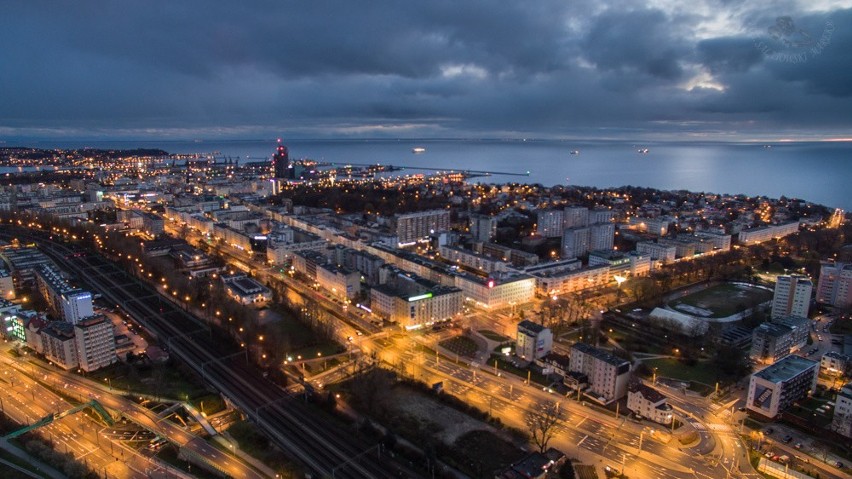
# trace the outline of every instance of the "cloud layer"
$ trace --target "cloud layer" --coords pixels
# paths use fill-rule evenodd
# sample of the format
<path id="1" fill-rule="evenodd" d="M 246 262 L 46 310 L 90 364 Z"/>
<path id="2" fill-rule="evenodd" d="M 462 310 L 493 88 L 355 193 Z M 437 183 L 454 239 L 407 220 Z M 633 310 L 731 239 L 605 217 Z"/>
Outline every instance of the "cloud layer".
<path id="1" fill-rule="evenodd" d="M 576 1 L 506 2 L 487 1 L 371 2 L 365 4 L 341 0 L 323 2 L 97 1 L 59 3 L 35 0 L 5 1 L 0 27 L 0 137 L 171 138 L 204 137 L 431 137 L 482 137 L 695 138 L 712 139 L 852 137 L 852 1 L 786 1 L 767 6 L 729 0 Z"/>

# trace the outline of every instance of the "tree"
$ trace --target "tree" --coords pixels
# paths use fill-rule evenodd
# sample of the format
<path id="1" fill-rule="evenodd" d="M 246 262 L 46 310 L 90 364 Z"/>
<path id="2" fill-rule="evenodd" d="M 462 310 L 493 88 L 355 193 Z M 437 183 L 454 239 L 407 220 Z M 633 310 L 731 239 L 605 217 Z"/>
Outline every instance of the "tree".
<path id="1" fill-rule="evenodd" d="M 561 415 L 559 411 L 559 406 L 555 401 L 544 405 L 539 409 L 535 409 L 527 411 L 524 416 L 524 420 L 527 427 L 536 446 L 539 447 L 541 454 L 545 451 L 549 442 L 556 433 L 555 427 L 560 419 Z"/>

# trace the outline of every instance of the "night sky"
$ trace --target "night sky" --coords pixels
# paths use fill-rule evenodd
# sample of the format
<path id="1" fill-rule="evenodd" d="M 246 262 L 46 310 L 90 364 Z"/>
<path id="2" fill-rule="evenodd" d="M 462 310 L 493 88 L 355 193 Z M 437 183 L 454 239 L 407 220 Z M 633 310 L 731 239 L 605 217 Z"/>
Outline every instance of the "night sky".
<path id="1" fill-rule="evenodd" d="M 852 0 L 813 0 L 791 1 L 663 0 L 635 2 L 613 0 L 507 1 L 220 1 L 56 1 L 14 0 L 3 2 L 0 29 L 0 139 L 108 139 L 274 138 L 407 137 L 476 138 L 589 138 L 734 140 L 852 138 Z"/>

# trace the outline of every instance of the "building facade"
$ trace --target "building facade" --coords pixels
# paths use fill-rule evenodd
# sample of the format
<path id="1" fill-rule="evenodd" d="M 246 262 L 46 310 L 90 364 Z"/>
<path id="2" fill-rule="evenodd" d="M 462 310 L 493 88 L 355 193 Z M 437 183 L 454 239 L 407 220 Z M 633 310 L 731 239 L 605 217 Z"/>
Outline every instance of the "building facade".
<path id="1" fill-rule="evenodd" d="M 812 282 L 807 276 L 799 275 L 779 275 L 777 279 L 773 298 L 771 316 L 773 318 L 778 318 L 786 316 L 793 316 L 806 318 L 808 314 L 813 286 Z"/>
<path id="2" fill-rule="evenodd" d="M 589 383 L 589 392 L 591 396 L 606 404 L 621 398 L 626 394 L 631 368 L 631 363 L 606 351 L 584 343 L 575 343 L 571 348 L 570 371 L 587 375 Z"/>
<path id="3" fill-rule="evenodd" d="M 627 408 L 635 414 L 639 416 L 664 425 L 670 425 L 673 420 L 673 409 L 667 402 L 667 397 L 660 393 L 656 390 L 640 383 L 629 385 L 627 396 Z"/>
<path id="4" fill-rule="evenodd" d="M 75 345 L 80 368 L 87 372 L 93 371 L 117 362 L 114 327 L 110 320 L 101 315 L 87 318 L 74 325 Z"/>
<path id="5" fill-rule="evenodd" d="M 552 348 L 553 337 L 550 329 L 528 320 L 524 320 L 519 323 L 517 327 L 516 347 L 515 352 L 516 355 L 527 361 L 534 361 L 543 357 L 549 354 Z"/>
<path id="6" fill-rule="evenodd" d="M 842 308 L 852 306 L 852 264 L 848 263 L 839 263 L 830 261 L 821 263 L 820 275 L 817 288 L 816 298 L 817 302 L 823 303 Z"/>
<path id="7" fill-rule="evenodd" d="M 837 396 L 834 410 L 834 414 L 831 425 L 831 429 L 839 434 L 848 438 L 852 438 L 852 381 L 843 386 Z"/>
<path id="8" fill-rule="evenodd" d="M 448 231 L 450 228 L 450 211 L 445 209 L 441 209 L 394 215 L 393 221 L 396 234 L 400 244 L 409 244 L 421 240 L 427 239 L 430 234 L 441 231 Z"/>
<path id="9" fill-rule="evenodd" d="M 774 419 L 796 401 L 808 396 L 815 390 L 818 374 L 819 363 L 797 356 L 788 356 L 751 375 L 746 406 L 748 411 L 769 419 Z"/>

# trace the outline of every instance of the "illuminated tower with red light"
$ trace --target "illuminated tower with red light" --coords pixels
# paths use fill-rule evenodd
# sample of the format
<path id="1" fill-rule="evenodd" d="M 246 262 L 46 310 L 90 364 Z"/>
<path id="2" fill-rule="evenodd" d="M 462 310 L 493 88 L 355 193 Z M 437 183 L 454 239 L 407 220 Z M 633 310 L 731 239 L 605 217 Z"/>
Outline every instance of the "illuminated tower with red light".
<path id="1" fill-rule="evenodd" d="M 278 145 L 277 150 L 273 158 L 273 177 L 279 179 L 286 179 L 290 178 L 290 170 L 289 155 L 287 147 L 281 143 L 281 139 L 278 139 Z"/>

